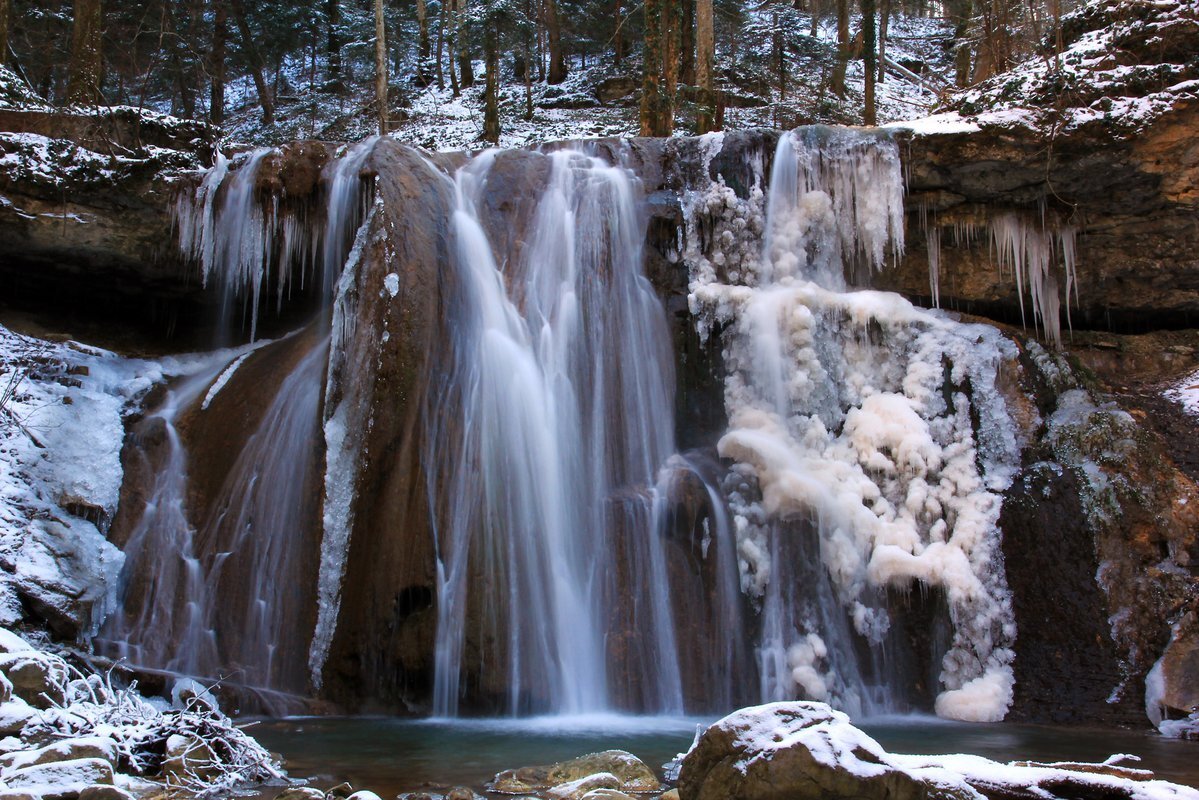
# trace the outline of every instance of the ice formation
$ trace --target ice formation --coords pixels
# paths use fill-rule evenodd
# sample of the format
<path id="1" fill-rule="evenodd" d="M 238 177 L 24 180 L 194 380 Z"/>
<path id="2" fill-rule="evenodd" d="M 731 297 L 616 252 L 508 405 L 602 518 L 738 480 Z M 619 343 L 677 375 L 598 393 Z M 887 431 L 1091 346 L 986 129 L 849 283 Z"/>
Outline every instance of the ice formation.
<path id="1" fill-rule="evenodd" d="M 1061 347 L 1061 311 L 1064 306 L 1068 328 L 1070 324 L 1070 298 L 1078 299 L 1077 260 L 1077 228 L 1048 219 L 1044 213 L 1038 222 L 1013 211 L 989 215 L 985 224 L 985 234 L 990 244 L 991 257 L 1000 269 L 1011 273 L 1015 282 L 1023 322 L 1025 292 L 1030 302 L 1034 325 L 1039 325 L 1047 339 L 1057 348 Z M 931 296 L 935 307 L 940 307 L 941 227 L 925 209 L 921 214 L 926 242 Z M 951 226 L 958 246 L 972 244 L 983 234 L 984 226 L 968 221 L 960 221 Z M 1059 271 L 1064 281 L 1064 293 L 1058 278 Z"/>
<path id="2" fill-rule="evenodd" d="M 738 463 L 730 487 L 742 565 L 742 588 L 764 606 L 764 635 L 759 647 L 764 699 L 823 694 L 854 713 L 888 710 L 887 687 L 864 687 L 852 652 L 854 635 L 879 648 L 887 641 L 891 621 L 881 590 L 921 585 L 943 589 L 955 631 L 942 661 L 937 713 L 961 719 L 1000 720 L 1011 703 L 1013 616 L 1002 565 L 997 523 L 1002 495 L 1019 461 L 1014 427 L 994 379 L 1001 360 L 1014 356 L 1014 347 L 991 327 L 959 324 L 941 313 L 920 310 L 895 294 L 845 289 L 847 282 L 869 275 L 902 247 L 903 193 L 897 148 L 889 137 L 810 128 L 782 136 L 767 193 L 755 185 L 742 198 L 722 182 L 696 188 L 689 199 L 686 259 L 691 277 L 689 301 L 702 336 L 720 332 L 727 372 L 724 398 L 730 427 L 719 443 L 720 454 Z M 805 583 L 825 601 L 792 596 L 803 547 L 818 553 L 824 575 L 808 575 Z M 824 602 L 844 608 L 844 615 L 831 614 Z M 758 232 L 765 232 L 765 248 L 757 249 Z"/>

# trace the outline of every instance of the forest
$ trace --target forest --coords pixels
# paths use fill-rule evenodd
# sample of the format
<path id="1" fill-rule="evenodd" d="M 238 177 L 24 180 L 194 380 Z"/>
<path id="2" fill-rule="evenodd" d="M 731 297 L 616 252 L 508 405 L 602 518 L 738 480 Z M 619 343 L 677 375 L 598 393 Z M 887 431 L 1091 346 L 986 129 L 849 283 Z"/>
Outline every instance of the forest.
<path id="1" fill-rule="evenodd" d="M 309 0 L 258 4 L 237 0 L 138 0 L 121 4 L 96 0 L 1 0 L 0 5 L 0 58 L 40 101 L 56 106 L 130 105 L 227 127 L 235 137 L 273 144 L 297 137 L 355 138 L 374 130 L 396 131 L 414 118 L 421 95 L 434 92 L 441 107 L 457 102 L 471 107 L 478 141 L 498 143 L 502 127 L 535 121 L 536 112 L 622 106 L 616 127 L 593 130 L 659 136 L 762 124 L 788 128 L 811 122 L 873 124 L 879 120 L 879 89 L 890 80 L 912 89 L 918 102 L 902 95 L 881 120 L 918 116 L 954 90 L 978 84 L 1035 54 L 1047 60 L 1062 50 L 1062 18 L 1075 4 L 1070 0 L 764 0 L 447 0 Z"/>

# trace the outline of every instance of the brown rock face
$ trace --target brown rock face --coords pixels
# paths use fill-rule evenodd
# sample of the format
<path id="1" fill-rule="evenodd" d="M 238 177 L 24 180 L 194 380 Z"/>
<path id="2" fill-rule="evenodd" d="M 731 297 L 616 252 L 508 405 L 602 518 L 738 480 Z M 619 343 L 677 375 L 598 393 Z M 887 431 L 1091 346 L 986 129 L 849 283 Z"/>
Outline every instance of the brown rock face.
<path id="1" fill-rule="evenodd" d="M 1138 331 L 1199 325 L 1199 146 L 1193 132 L 1199 124 L 1199 101 L 1180 101 L 1175 109 L 1157 120 L 1146 133 L 1130 141 L 1101 138 L 1095 131 L 1056 136 L 1015 128 L 985 128 L 982 132 L 914 137 L 902 143 L 908 175 L 908 251 L 897 269 L 885 271 L 873 281 L 878 288 L 892 289 L 925 303 L 930 303 L 926 231 L 941 230 L 941 306 L 1017 323 L 1022 317 L 1013 274 L 997 268 L 985 226 L 986 220 L 1007 209 L 1031 220 L 1074 226 L 1078 231 L 1078 294 L 1070 297 L 1070 317 L 1075 328 Z M 955 230 L 973 223 L 983 230 L 971 241 L 961 241 Z M 930 221 L 927 229 L 917 220 L 917 210 Z M 1064 281 L 1061 320 L 1066 321 Z M 1025 294 L 1025 314 L 1032 314 Z"/>
<path id="2" fill-rule="evenodd" d="M 362 258 L 347 267 L 352 273 L 335 311 L 335 335 L 326 418 L 347 434 L 327 456 L 331 470 L 348 469 L 347 483 L 326 486 L 348 546 L 339 617 L 324 671 L 325 692 L 333 699 L 353 706 L 394 708 L 426 698 L 432 685 L 435 581 L 434 544 L 423 455 L 424 415 L 450 413 L 442 408 L 425 409 L 426 382 L 438 375 L 449 337 L 444 312 L 454 276 L 443 266 L 449 262 L 447 228 L 452 200 L 451 186 L 435 166 L 411 149 L 383 139 L 368 162 L 376 175 L 380 201 L 364 232 Z M 396 275 L 395 294 L 386 288 L 385 277 Z"/>

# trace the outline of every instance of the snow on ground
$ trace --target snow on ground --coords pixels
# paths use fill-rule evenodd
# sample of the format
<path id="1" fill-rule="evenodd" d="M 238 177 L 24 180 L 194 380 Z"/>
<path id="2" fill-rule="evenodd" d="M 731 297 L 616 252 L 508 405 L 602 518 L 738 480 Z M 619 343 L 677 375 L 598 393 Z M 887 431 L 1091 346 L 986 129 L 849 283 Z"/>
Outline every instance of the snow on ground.
<path id="1" fill-rule="evenodd" d="M 788 128 L 803 124 L 861 124 L 864 80 L 862 61 L 852 61 L 847 69 L 847 97 L 837 98 L 828 87 L 836 52 L 836 26 L 833 18 L 820 18 L 815 37 L 810 36 L 811 18 L 806 13 L 790 12 L 783 24 L 788 43 L 789 65 L 786 96 L 780 99 L 770 61 L 776 25 L 770 9 L 750 10 L 738 35 L 718 37 L 717 65 L 726 65 L 722 79 L 731 99 L 724 121 L 726 129 L 766 126 Z M 571 62 L 567 81 L 556 86 L 532 82 L 532 117 L 527 120 L 526 87 L 506 57 L 501 62 L 501 147 L 523 147 L 545 142 L 600 137 L 629 137 L 637 135 L 641 66 L 637 56 L 628 58 L 620 70 L 612 66 L 611 54 Z M 273 146 L 298 137 L 357 142 L 376 131 L 369 86 L 355 84 L 344 97 L 306 88 L 309 62 L 284 65 L 284 84 L 294 88 L 278 101 L 275 125 L 263 127 L 252 84 L 247 77 L 230 84 L 231 113 L 225 136 L 232 142 Z M 475 62 L 476 84 L 454 98 L 447 75 L 442 88 L 393 79 L 392 135 L 405 143 L 431 150 L 478 149 L 486 145 L 481 140 L 483 120 L 483 62 Z M 939 100 L 932 87 L 942 85 L 950 73 L 952 52 L 944 46 L 953 29 L 944 19 L 892 16 L 887 49 L 888 57 L 926 75 L 928 82 L 922 86 L 890 74 L 877 87 L 878 118 L 881 123 L 925 117 Z M 681 92 L 675 135 L 693 134 L 694 109 Z M 623 80 L 632 88 L 625 96 L 600 102 L 598 88 L 620 95 L 611 87 Z M 396 74 L 410 76 L 415 70 L 405 61 Z M 852 17 L 851 31 L 860 28 L 859 17 Z"/>
<path id="2" fill-rule="evenodd" d="M 1180 404 L 1190 414 L 1199 416 L 1199 371 L 1195 371 L 1171 386 L 1162 393 L 1166 398 Z"/>

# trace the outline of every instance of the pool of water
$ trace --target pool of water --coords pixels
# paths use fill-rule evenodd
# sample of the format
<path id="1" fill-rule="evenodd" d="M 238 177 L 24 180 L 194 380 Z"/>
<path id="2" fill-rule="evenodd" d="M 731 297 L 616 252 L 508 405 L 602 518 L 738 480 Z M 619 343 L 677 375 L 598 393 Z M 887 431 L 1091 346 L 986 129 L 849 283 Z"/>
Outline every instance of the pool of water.
<path id="1" fill-rule="evenodd" d="M 289 774 L 326 787 L 347 779 L 356 789 L 369 788 L 387 799 L 401 792 L 465 785 L 482 792 L 484 784 L 502 769 L 559 761 L 598 750 L 617 748 L 630 751 L 656 768 L 690 746 L 698 726 L 706 726 L 712 719 L 608 716 L 511 720 L 422 720 L 360 717 L 344 718 L 324 717 L 263 721 L 248 730 L 267 747 L 283 756 Z M 1155 771 L 1159 777 L 1199 787 L 1199 743 L 1164 739 L 1150 733 L 1110 730 L 1081 730 L 1005 724 L 963 724 L 923 716 L 874 720 L 859 725 L 890 752 L 920 754 L 971 753 L 1003 761 L 1027 759 L 1041 761 L 1070 760 L 1100 761 L 1117 752 L 1141 756 L 1141 766 Z M 272 798 L 277 790 L 262 794 Z"/>

